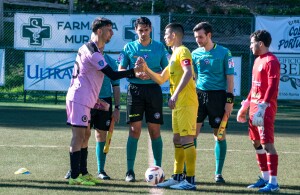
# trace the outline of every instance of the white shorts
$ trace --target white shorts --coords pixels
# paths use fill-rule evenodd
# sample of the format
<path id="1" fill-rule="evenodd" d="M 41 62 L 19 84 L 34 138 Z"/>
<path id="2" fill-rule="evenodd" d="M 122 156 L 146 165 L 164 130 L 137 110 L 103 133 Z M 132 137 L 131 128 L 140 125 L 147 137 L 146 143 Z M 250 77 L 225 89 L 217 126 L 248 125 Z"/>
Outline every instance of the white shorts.
<path id="1" fill-rule="evenodd" d="M 67 124 L 70 125 L 80 127 L 88 127 L 89 124 L 91 119 L 90 110 L 90 108 L 86 106 L 67 100 L 66 99 L 66 104 L 67 120 Z"/>

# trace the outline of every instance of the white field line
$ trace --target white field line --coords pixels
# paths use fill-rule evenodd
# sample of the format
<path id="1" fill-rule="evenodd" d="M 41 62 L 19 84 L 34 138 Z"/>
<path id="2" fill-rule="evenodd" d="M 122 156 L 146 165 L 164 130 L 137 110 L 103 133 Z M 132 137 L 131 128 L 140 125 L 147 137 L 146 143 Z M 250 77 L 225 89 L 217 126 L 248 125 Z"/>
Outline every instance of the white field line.
<path id="1" fill-rule="evenodd" d="M 69 148 L 69 146 L 65 145 L 64 146 L 62 145 L 54 146 L 56 145 L 5 145 L 1 144 L 0 147 L 15 148 Z M 150 154 L 152 157 L 152 162 L 149 160 L 149 166 L 152 165 L 153 165 L 153 156 L 152 152 L 151 141 L 149 137 L 150 143 L 149 141 L 148 142 L 149 159 L 150 159 Z M 229 152 L 238 152 L 251 153 L 255 153 L 255 151 L 253 150 L 230 150 L 230 149 L 226 151 Z M 300 154 L 300 152 L 296 151 L 277 151 L 278 153 L 287 154 Z M 207 149 L 209 148 L 203 149 L 199 149 L 198 147 L 197 151 L 214 151 L 214 149 Z M 110 148 L 119 149 L 124 149 L 127 147 L 114 147 L 110 146 Z M 143 150 L 146 148 L 140 147 L 139 148 L 139 149 Z M 89 146 L 89 148 L 96 148 L 93 146 Z M 149 146 L 149 142 L 150 144 Z"/>

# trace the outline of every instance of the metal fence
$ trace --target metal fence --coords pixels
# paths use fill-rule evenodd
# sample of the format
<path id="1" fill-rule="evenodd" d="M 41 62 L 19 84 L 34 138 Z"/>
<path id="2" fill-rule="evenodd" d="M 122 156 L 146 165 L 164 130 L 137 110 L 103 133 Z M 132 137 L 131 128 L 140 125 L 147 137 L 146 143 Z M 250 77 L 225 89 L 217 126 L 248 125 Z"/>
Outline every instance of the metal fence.
<path id="1" fill-rule="evenodd" d="M 193 15 L 173 14 L 169 13 L 167 14 L 160 14 L 161 20 L 161 40 L 163 43 L 163 37 L 164 27 L 171 22 L 178 22 L 184 25 L 185 32 L 184 45 L 186 45 L 191 51 L 197 48 L 192 29 L 198 23 L 202 21 L 209 21 L 213 26 L 214 30 L 213 37 L 213 41 L 230 49 L 234 57 L 235 56 L 240 56 L 242 60 L 241 63 L 241 97 L 245 97 L 249 91 L 251 80 L 251 72 L 253 57 L 249 49 L 249 36 L 254 29 L 254 17 L 238 17 Z M 56 91 L 28 91 L 24 90 L 24 72 L 25 50 L 16 50 L 14 47 L 14 20 L 13 20 L 15 12 L 11 11 L 4 11 L 4 31 L 3 40 L 0 40 L 0 49 L 5 49 L 5 85 L 0 87 L 0 101 L 13 102 L 28 102 L 51 103 L 64 103 L 66 92 Z M 125 104 L 125 94 L 122 94 L 122 100 Z M 167 100 L 168 95 L 164 96 Z"/>

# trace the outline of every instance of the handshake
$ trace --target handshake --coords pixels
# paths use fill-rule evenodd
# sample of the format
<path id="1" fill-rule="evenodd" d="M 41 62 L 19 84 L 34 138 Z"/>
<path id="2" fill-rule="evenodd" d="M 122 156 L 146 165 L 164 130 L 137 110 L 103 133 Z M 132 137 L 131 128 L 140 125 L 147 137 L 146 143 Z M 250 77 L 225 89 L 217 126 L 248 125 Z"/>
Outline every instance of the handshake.
<path id="1" fill-rule="evenodd" d="M 134 69 L 135 75 L 136 77 L 141 79 L 144 80 L 150 79 L 150 78 L 146 73 L 146 71 L 148 67 L 145 61 L 142 57 L 138 57 L 136 62 L 135 65 Z"/>

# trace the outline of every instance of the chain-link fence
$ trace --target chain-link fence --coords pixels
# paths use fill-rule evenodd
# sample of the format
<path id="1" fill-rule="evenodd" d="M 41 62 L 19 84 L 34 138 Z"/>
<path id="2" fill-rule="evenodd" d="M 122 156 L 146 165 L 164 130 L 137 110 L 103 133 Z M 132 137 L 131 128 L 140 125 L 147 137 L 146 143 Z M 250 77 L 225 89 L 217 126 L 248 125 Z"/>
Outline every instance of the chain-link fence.
<path id="1" fill-rule="evenodd" d="M 209 21 L 213 26 L 214 30 L 213 37 L 213 41 L 230 49 L 233 55 L 241 58 L 241 75 L 240 94 L 243 98 L 248 93 L 251 81 L 251 70 L 253 58 L 249 49 L 249 36 L 254 28 L 254 17 L 233 17 L 209 16 L 173 14 L 160 14 L 161 22 L 161 41 L 163 42 L 164 27 L 171 22 L 178 22 L 184 25 L 185 32 L 184 45 L 186 45 L 191 51 L 197 48 L 192 29 L 198 23 L 202 21 Z M 3 39 L 1 42 L 0 46 L 5 52 L 5 82 L 3 86 L 0 86 L 0 101 L 19 102 L 60 103 L 64 103 L 65 99 L 66 91 L 54 90 L 49 91 L 37 90 L 33 91 L 24 89 L 25 59 L 25 53 L 31 51 L 29 50 L 15 49 L 14 41 L 14 17 L 16 13 L 12 11 L 5 11 L 3 23 L 4 24 Z M 126 94 L 122 94 L 123 103 L 125 103 L 125 98 Z M 59 14 L 68 14 L 64 11 Z M 69 51 L 59 51 L 68 53 Z M 97 13 L 97 15 L 101 15 L 101 13 Z M 169 97 L 166 94 L 166 99 Z"/>

